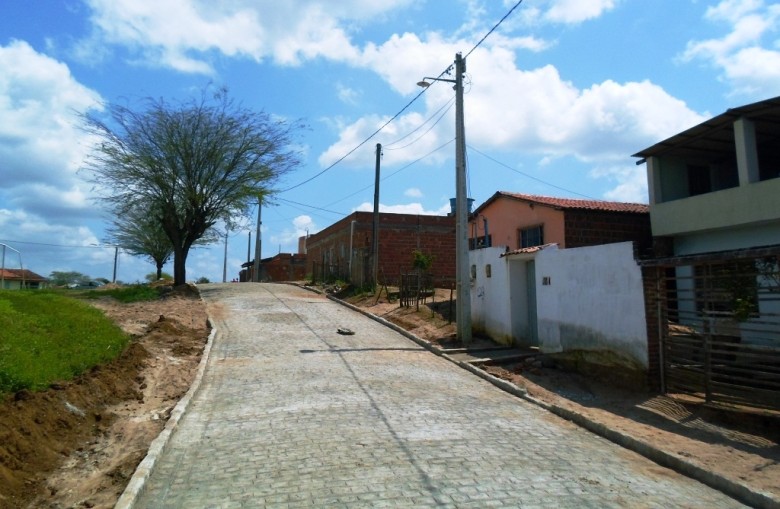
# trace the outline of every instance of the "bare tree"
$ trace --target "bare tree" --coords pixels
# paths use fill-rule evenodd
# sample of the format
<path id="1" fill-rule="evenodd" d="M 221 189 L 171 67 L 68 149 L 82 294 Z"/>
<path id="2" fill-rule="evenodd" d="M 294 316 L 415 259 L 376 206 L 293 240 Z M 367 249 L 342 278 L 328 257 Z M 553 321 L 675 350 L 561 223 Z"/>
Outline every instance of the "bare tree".
<path id="1" fill-rule="evenodd" d="M 118 219 L 136 210 L 148 210 L 159 223 L 172 245 L 174 261 L 174 285 L 184 284 L 186 280 L 185 262 L 190 249 L 221 218 L 248 214 L 252 205 L 274 193 L 273 186 L 280 176 L 299 165 L 299 155 L 290 148 L 293 134 L 302 126 L 277 119 L 264 112 L 255 112 L 235 103 L 223 88 L 210 98 L 204 93 L 200 99 L 170 104 L 161 99 L 146 99 L 141 112 L 114 103 L 107 107 L 111 119 L 105 121 L 92 114 L 83 117 L 87 131 L 100 138 L 86 166 L 92 173 L 92 181 L 107 191 L 101 199 Z"/>

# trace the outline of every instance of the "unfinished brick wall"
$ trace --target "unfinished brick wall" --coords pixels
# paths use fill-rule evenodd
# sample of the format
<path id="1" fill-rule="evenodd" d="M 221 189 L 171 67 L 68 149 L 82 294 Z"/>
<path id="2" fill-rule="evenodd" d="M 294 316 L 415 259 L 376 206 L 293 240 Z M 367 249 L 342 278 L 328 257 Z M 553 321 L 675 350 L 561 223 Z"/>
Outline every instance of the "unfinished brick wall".
<path id="1" fill-rule="evenodd" d="M 419 250 L 425 254 L 433 256 L 433 263 L 430 272 L 436 280 L 454 279 L 455 273 L 455 217 L 403 214 L 379 213 L 379 256 L 378 263 L 380 282 L 395 282 L 401 273 L 412 271 L 413 250 Z M 356 212 L 311 236 L 306 240 L 307 260 L 307 274 L 313 274 L 316 265 L 327 265 L 339 273 L 346 273 L 349 259 L 350 236 L 353 251 L 370 252 L 372 246 L 373 214 L 369 212 Z"/>
<path id="2" fill-rule="evenodd" d="M 631 213 L 591 210 L 566 210 L 564 216 L 565 240 L 565 248 L 572 248 L 628 241 L 634 241 L 641 256 L 649 255 L 652 245 L 652 237 L 649 213 Z"/>

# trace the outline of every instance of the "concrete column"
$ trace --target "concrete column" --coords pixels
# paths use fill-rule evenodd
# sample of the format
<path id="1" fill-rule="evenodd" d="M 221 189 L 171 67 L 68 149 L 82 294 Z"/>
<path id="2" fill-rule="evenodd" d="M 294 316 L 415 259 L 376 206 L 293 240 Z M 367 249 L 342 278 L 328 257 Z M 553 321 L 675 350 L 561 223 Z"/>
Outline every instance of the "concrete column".
<path id="1" fill-rule="evenodd" d="M 734 122 L 734 130 L 739 181 L 739 185 L 743 186 L 760 180 L 757 148 L 754 122 L 744 117 L 742 117 Z"/>
<path id="2" fill-rule="evenodd" d="M 649 157 L 646 159 L 648 183 L 649 203 L 651 205 L 664 202 L 663 201 L 661 178 L 661 162 L 659 158 L 655 157 Z"/>

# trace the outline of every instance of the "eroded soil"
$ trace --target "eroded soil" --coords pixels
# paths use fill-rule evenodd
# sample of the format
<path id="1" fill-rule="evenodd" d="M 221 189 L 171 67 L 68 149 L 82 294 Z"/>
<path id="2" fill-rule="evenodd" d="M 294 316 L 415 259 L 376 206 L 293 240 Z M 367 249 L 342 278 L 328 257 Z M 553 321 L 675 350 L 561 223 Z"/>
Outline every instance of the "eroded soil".
<path id="1" fill-rule="evenodd" d="M 113 362 L 98 367 L 72 381 L 55 384 L 48 390 L 34 393 L 23 391 L 7 398 L 0 406 L 0 508 L 46 507 L 51 508 L 92 507 L 113 507 L 154 438 L 160 433 L 173 407 L 190 386 L 208 336 L 205 305 L 191 289 L 183 288 L 156 302 L 122 304 L 110 298 L 90 301 L 134 337 L 124 353 Z"/>

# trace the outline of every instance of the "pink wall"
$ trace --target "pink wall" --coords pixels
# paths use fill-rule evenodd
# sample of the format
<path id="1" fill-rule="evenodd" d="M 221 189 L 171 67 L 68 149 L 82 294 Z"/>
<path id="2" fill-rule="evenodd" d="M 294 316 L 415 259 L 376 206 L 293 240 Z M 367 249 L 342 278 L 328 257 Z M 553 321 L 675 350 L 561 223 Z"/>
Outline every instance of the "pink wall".
<path id="1" fill-rule="evenodd" d="M 488 219 L 488 233 L 492 236 L 492 247 L 507 246 L 512 250 L 519 248 L 517 230 L 544 224 L 544 243 L 558 243 L 560 248 L 565 248 L 564 223 L 564 212 L 553 208 L 507 198 L 500 197 L 483 209 L 476 219 L 477 231 L 477 236 L 484 236 L 484 229 L 483 216 Z M 474 237 L 474 219 L 470 223 L 469 237 Z"/>

